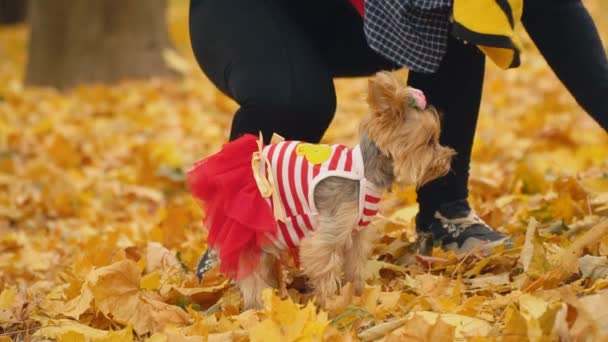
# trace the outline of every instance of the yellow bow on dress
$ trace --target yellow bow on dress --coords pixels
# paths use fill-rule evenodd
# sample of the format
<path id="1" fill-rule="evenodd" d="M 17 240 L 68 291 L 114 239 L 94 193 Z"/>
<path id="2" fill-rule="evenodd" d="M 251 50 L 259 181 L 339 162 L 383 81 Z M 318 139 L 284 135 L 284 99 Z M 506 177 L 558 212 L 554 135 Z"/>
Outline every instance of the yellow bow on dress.
<path id="1" fill-rule="evenodd" d="M 261 131 L 259 134 L 258 147 L 258 151 L 254 152 L 251 163 L 255 181 L 262 197 L 267 198 L 271 197 L 273 205 L 274 215 L 275 219 L 283 221 L 286 215 L 280 200 L 280 196 L 273 196 L 273 194 L 278 194 L 274 183 L 271 165 L 267 158 L 263 158 L 263 137 Z M 277 134 L 273 134 L 271 141 L 273 143 L 279 142 L 285 140 Z M 265 170 L 268 178 L 265 177 L 262 167 L 261 168 L 262 159 L 264 159 Z"/>

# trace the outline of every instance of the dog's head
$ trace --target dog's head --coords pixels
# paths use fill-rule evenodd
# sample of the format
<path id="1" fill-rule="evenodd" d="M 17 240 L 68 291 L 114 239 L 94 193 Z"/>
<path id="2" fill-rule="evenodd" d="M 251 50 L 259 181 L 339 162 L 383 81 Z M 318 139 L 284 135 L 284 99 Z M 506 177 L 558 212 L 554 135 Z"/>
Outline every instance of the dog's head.
<path id="1" fill-rule="evenodd" d="M 423 95 L 419 90 L 409 87 L 395 76 L 387 72 L 380 72 L 369 81 L 368 100 L 371 112 L 364 120 L 362 124 L 362 130 L 376 145 L 380 151 L 391 159 L 397 182 L 404 184 L 414 184 L 421 186 L 432 180 L 449 173 L 451 159 L 455 154 L 454 150 L 439 144 L 440 126 L 440 119 L 437 110 L 431 106 L 427 106 Z"/>

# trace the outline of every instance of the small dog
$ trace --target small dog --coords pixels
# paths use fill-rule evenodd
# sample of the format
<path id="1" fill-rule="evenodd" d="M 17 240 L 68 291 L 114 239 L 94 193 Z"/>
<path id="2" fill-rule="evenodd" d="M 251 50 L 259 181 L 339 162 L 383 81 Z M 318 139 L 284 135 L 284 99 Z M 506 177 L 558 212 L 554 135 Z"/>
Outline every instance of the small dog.
<path id="1" fill-rule="evenodd" d="M 188 183 L 193 195 L 202 201 L 206 211 L 205 225 L 209 230 L 208 245 L 219 253 L 220 269 L 236 280 L 241 290 L 246 308 L 260 308 L 262 304 L 261 292 L 269 287 L 279 288 L 281 280 L 276 266 L 291 260 L 307 278 L 320 305 L 324 305 L 328 297 L 336 292 L 342 278 L 354 285 L 356 293 L 360 294 L 364 287 L 363 269 L 371 251 L 371 242 L 366 227 L 378 211 L 381 195 L 395 183 L 420 186 L 447 173 L 455 151 L 439 144 L 440 120 L 436 110 L 428 105 L 421 91 L 408 87 L 391 73 L 381 72 L 369 80 L 368 101 L 371 112 L 362 122 L 360 144 L 351 149 L 341 145 L 316 145 L 291 141 L 285 141 L 263 146 L 255 136 L 247 136 L 225 145 L 221 152 L 196 164 L 188 176 Z"/>

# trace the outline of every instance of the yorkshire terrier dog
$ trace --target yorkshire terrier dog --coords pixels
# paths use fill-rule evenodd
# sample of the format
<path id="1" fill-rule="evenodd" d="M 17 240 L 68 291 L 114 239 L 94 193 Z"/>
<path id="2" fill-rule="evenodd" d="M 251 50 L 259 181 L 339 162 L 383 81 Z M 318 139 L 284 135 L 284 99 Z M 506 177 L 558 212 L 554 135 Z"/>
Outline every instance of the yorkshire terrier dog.
<path id="1" fill-rule="evenodd" d="M 370 229 L 365 229 L 379 210 L 379 202 L 383 193 L 394 183 L 420 186 L 447 173 L 455 151 L 439 144 L 440 120 L 437 111 L 427 104 L 422 92 L 410 87 L 390 73 L 382 72 L 369 80 L 368 99 L 370 114 L 362 121 L 360 143 L 352 149 L 341 145 L 316 145 L 295 141 L 280 141 L 264 146 L 258 137 L 246 135 L 223 146 L 221 151 L 197 163 L 188 174 L 188 184 L 193 195 L 202 202 L 205 212 L 204 224 L 209 231 L 208 245 L 219 254 L 220 270 L 238 282 L 246 308 L 260 308 L 262 304 L 261 292 L 268 287 L 278 288 L 281 280 L 276 266 L 290 264 L 298 267 L 310 283 L 319 304 L 324 305 L 327 298 L 336 292 L 343 279 L 353 284 L 356 292 L 360 294 L 364 286 L 363 269 L 371 252 Z"/>

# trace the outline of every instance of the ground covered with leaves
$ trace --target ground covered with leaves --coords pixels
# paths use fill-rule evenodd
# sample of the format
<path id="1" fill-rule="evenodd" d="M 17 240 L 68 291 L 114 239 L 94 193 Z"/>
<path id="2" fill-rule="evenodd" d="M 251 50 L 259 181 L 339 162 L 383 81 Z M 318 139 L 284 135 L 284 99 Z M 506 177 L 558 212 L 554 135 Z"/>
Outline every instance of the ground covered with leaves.
<path id="1" fill-rule="evenodd" d="M 220 95 L 198 70 L 189 53 L 184 1 L 173 1 L 168 17 L 176 51 L 166 51 L 167 62 L 181 75 L 177 79 L 124 83 L 114 86 L 85 85 L 63 94 L 54 90 L 23 88 L 22 83 L 27 33 L 24 27 L 0 28 L 0 340 L 121 341 L 303 341 L 312 340 L 347 341 L 532 340 L 598 340 L 608 332 L 608 136 L 578 107 L 527 40 L 522 68 L 504 73 L 489 64 L 470 180 L 471 201 L 484 221 L 515 238 L 516 248 L 485 255 L 474 251 L 461 257 L 435 249 L 431 258 L 413 255 L 415 190 L 396 188 L 383 202 L 382 217 L 374 223 L 377 234 L 374 255 L 366 267 L 367 288 L 358 298 L 348 283 L 323 311 L 310 304 L 310 295 L 292 289 L 284 300 L 271 291 L 264 292 L 265 310 L 244 312 L 238 290 L 214 271 L 200 284 L 192 271 L 206 245 L 201 212 L 184 186 L 184 172 L 195 161 L 218 149 L 226 139 L 235 104 Z M 356 144 L 358 119 L 365 113 L 366 80 L 337 80 L 339 103 L 337 116 L 324 141 Z M 607 7 L 601 0 L 587 2 L 606 39 L 608 34 Z"/>

